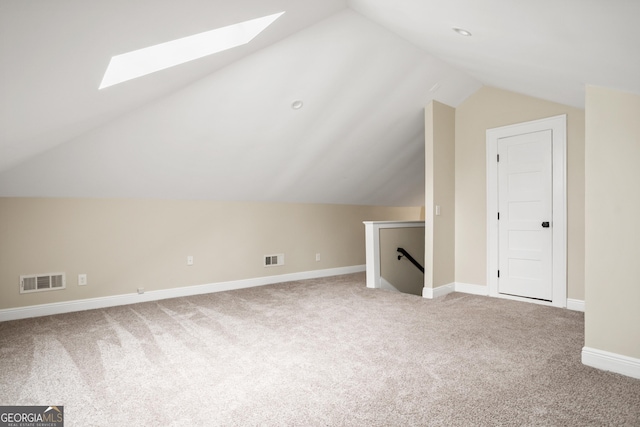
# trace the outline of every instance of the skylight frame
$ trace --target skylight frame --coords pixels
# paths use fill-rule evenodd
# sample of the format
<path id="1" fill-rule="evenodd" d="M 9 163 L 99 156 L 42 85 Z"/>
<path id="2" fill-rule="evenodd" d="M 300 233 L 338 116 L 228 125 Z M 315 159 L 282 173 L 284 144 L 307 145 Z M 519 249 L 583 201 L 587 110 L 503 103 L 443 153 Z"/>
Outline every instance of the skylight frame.
<path id="1" fill-rule="evenodd" d="M 99 88 L 102 89 L 175 66 L 246 44 L 252 40 L 286 12 L 281 12 L 219 28 L 125 53 L 113 56 L 106 70 Z"/>

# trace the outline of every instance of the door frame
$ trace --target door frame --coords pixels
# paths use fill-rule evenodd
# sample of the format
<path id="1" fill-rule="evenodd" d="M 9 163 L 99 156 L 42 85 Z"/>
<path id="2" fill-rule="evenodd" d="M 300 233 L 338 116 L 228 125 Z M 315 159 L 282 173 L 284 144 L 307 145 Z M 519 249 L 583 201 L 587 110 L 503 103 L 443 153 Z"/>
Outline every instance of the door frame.
<path id="1" fill-rule="evenodd" d="M 566 307 L 567 303 L 567 182 L 566 172 L 567 152 L 566 114 L 557 116 L 490 129 L 486 130 L 487 211 L 487 280 L 489 296 L 535 303 L 560 307 Z M 499 248 L 498 229 L 498 164 L 497 160 L 498 142 L 500 138 L 547 130 L 552 130 L 552 237 L 553 241 L 552 250 L 552 278 L 553 296 L 551 302 L 522 297 L 500 294 L 498 290 L 498 252 Z"/>

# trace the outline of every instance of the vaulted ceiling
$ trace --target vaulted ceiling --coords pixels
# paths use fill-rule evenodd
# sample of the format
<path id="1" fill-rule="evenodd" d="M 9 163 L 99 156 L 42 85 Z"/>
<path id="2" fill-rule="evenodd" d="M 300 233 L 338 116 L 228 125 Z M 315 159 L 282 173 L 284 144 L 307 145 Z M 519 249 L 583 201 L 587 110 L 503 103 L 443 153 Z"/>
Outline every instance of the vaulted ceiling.
<path id="1" fill-rule="evenodd" d="M 447 0 L 179 0 L 98 1 L 72 0 L 1 0 L 0 5 L 0 196 L 67 197 L 122 197 L 309 202 L 390 205 L 420 205 L 424 203 L 424 150 L 423 107 L 433 99 L 455 107 L 483 85 L 490 85 L 582 108 L 586 83 L 640 93 L 640 32 L 635 22 L 640 15 L 638 0 Z M 111 56 L 282 11 L 287 12 L 249 44 L 101 90 L 97 90 Z M 473 37 L 461 37 L 451 27 L 467 28 Z M 299 110 L 290 106 L 298 99 L 304 104 Z"/>

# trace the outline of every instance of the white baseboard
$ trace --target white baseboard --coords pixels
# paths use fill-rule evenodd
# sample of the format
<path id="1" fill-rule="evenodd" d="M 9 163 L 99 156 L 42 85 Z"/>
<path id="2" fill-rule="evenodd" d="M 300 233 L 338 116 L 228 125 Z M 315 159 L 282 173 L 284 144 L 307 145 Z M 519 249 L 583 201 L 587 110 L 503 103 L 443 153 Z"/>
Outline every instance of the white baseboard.
<path id="1" fill-rule="evenodd" d="M 428 288 L 424 287 L 422 294 L 423 298 L 432 299 L 440 297 L 446 295 L 455 291 L 455 286 L 454 282 L 449 284 L 445 285 L 435 288 Z"/>
<path id="2" fill-rule="evenodd" d="M 431 299 L 446 295 L 446 294 L 454 292 L 459 292 L 477 295 L 488 296 L 488 287 L 486 286 L 463 283 L 458 282 L 454 282 L 447 285 L 441 286 L 437 288 L 423 288 L 423 297 Z"/>
<path id="3" fill-rule="evenodd" d="M 588 347 L 584 347 L 582 350 L 582 364 L 599 369 L 613 372 L 635 378 L 640 379 L 640 359 L 630 357 Z"/>
<path id="4" fill-rule="evenodd" d="M 465 293 L 484 296 L 488 296 L 489 294 L 488 286 L 479 285 L 457 282 L 455 282 L 455 291 Z M 585 312 L 585 301 L 581 300 L 573 299 L 567 299 L 567 309 L 575 311 Z"/>
<path id="5" fill-rule="evenodd" d="M 365 271 L 365 265 L 354 266 L 310 271 L 232 281 L 182 287 L 163 290 L 149 291 L 142 294 L 136 293 L 56 303 L 6 309 L 0 310 L 0 322 L 5 321 L 65 313 L 123 305 L 187 296 L 197 295 L 232 290 L 261 286 L 285 282 L 335 276 Z"/>
<path id="6" fill-rule="evenodd" d="M 479 285 L 457 282 L 455 284 L 455 291 L 458 292 L 476 295 L 487 296 L 489 295 L 488 286 Z"/>
<path id="7" fill-rule="evenodd" d="M 567 299 L 567 309 L 575 311 L 578 311 L 585 312 L 585 301 L 581 300 L 571 299 Z"/>

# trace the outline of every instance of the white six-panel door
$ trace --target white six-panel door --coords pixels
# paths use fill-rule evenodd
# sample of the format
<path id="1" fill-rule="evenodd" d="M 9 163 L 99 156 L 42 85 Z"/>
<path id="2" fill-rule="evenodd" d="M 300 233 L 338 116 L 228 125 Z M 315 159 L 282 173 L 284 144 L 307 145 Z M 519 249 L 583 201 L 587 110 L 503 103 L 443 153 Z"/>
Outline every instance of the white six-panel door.
<path id="1" fill-rule="evenodd" d="M 552 134 L 551 129 L 537 132 L 502 138 L 498 139 L 498 208 L 499 261 L 498 293 L 549 301 L 553 298 L 552 267 Z"/>

